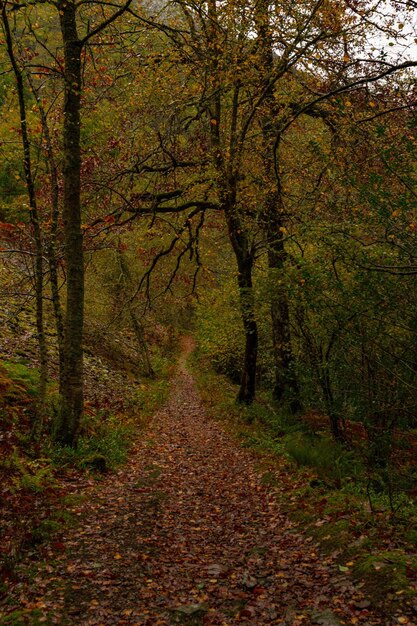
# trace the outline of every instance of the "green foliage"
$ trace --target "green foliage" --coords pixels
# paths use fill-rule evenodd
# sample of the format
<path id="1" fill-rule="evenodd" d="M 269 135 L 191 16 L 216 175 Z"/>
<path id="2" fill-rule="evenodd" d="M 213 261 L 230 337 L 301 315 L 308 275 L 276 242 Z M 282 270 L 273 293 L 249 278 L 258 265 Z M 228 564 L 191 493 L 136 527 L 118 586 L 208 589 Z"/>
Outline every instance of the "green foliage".
<path id="1" fill-rule="evenodd" d="M 411 529 L 413 530 L 409 530 L 406 534 L 406 539 L 412 544 L 417 547 L 417 529 Z"/>
<path id="2" fill-rule="evenodd" d="M 36 493 L 39 493 L 50 487 L 55 485 L 55 480 L 51 463 L 49 458 L 38 458 L 32 459 L 24 456 L 16 447 L 11 455 L 2 459 L 0 464 L 0 468 L 8 473 L 10 477 L 12 489 L 18 491 L 22 489 Z"/>
<path id="3" fill-rule="evenodd" d="M 28 624 L 31 626 L 39 626 L 42 624 L 46 624 L 47 626 L 53 622 L 46 617 L 46 622 L 44 612 L 38 609 L 28 610 L 24 609 L 22 610 L 16 610 L 11 613 L 2 616 L 2 624 L 9 626 L 24 626 Z"/>
<path id="4" fill-rule="evenodd" d="M 16 394 L 23 388 L 25 392 L 35 397 L 37 394 L 39 379 L 39 373 L 38 369 L 30 367 L 22 363 L 9 361 L 1 361 L 1 365 L 6 371 L 9 378 L 16 384 L 15 387 Z M 13 394 L 13 389 L 12 387 L 8 393 Z"/>
<path id="5" fill-rule="evenodd" d="M 201 296 L 196 307 L 195 322 L 195 331 L 198 341 L 198 351 L 211 365 L 216 372 L 226 375 L 233 383 L 239 383 L 241 377 L 244 352 L 244 335 L 242 319 L 239 303 L 239 293 L 236 283 L 235 276 L 228 276 L 221 283 L 213 287 Z M 268 290 L 268 285 L 260 270 L 260 288 L 254 292 L 256 302 L 259 348 L 257 366 L 257 372 L 258 384 L 262 387 L 266 387 L 271 384 L 273 373 L 271 330 L 268 298 L 264 295 Z"/>
<path id="6" fill-rule="evenodd" d="M 27 201 L 26 196 L 26 190 L 22 178 L 18 175 L 21 161 L 17 160 L 13 163 L 2 163 L 0 166 L 0 221 L 8 223 L 28 222 L 28 211 L 25 205 Z M 0 90 L 0 100 L 1 98 L 1 88 Z"/>
<path id="7" fill-rule="evenodd" d="M 239 312 L 236 303 L 239 296 L 234 282 L 228 282 L 222 290 L 217 289 L 215 295 L 212 293 L 201 300 L 197 308 L 196 323 L 198 338 L 198 350 L 208 359 L 215 371 L 227 375 L 231 381 L 238 383 L 241 375 L 241 365 L 243 357 L 243 330 Z"/>
<path id="8" fill-rule="evenodd" d="M 359 460 L 352 452 L 347 450 L 341 445 L 326 437 L 310 435 L 301 432 L 289 434 L 285 436 L 284 441 L 285 448 L 289 455 L 301 466 L 305 466 L 314 468 L 320 477 L 332 480 L 340 481 L 344 478 L 353 477 L 359 478 L 363 473 L 363 467 Z"/>
<path id="9" fill-rule="evenodd" d="M 109 469 L 114 469 L 125 462 L 135 431 L 135 426 L 132 421 L 126 422 L 114 415 L 109 415 L 104 412 L 100 412 L 84 418 L 83 433 L 80 437 L 76 448 L 62 447 L 57 445 L 51 446 L 48 442 L 46 450 L 56 466 L 74 465 L 81 468 L 99 471 L 105 471 Z"/>

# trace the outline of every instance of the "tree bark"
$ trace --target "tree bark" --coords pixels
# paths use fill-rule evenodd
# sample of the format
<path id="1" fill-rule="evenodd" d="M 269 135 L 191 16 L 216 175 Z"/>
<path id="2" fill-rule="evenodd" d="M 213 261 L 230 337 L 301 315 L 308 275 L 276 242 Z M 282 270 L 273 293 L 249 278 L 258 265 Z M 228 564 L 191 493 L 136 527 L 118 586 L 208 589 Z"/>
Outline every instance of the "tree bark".
<path id="1" fill-rule="evenodd" d="M 143 372 L 146 377 L 153 378 L 155 375 L 150 359 L 148 347 L 145 340 L 143 326 L 135 311 L 133 304 L 128 296 L 127 304 L 129 315 L 138 346 L 142 359 Z M 120 243 L 117 251 L 122 281 L 122 293 L 120 294 L 125 300 L 127 295 L 129 284 L 131 280 L 130 272 L 126 260 L 120 247 Z"/>
<path id="2" fill-rule="evenodd" d="M 2 18 L 6 39 L 7 52 L 12 66 L 16 82 L 19 107 L 20 124 L 23 153 L 23 162 L 26 185 L 29 203 L 29 212 L 35 247 L 35 266 L 34 271 L 37 337 L 39 350 L 40 366 L 40 375 L 38 391 L 39 395 L 37 405 L 36 417 L 32 431 L 33 436 L 38 436 L 41 432 L 44 418 L 48 369 L 48 353 L 44 325 L 44 318 L 43 293 L 44 289 L 43 272 L 43 257 L 44 249 L 34 181 L 32 170 L 29 133 L 28 135 L 26 105 L 24 91 L 23 75 L 15 56 L 12 37 L 5 3 L 2 7 Z"/>
<path id="3" fill-rule="evenodd" d="M 286 254 L 284 240 L 284 228 L 285 216 L 282 198 L 281 183 L 275 161 L 274 150 L 279 132 L 277 122 L 279 107 L 275 97 L 272 79 L 274 66 L 272 32 L 270 26 L 270 6 L 268 0 L 261 0 L 257 5 L 256 19 L 258 36 L 258 68 L 265 95 L 261 113 L 261 123 L 263 142 L 263 160 L 264 176 L 267 189 L 261 211 L 261 217 L 268 249 L 268 267 L 272 290 L 270 304 L 275 374 L 273 393 L 274 399 L 280 402 L 286 400 L 292 412 L 298 412 L 301 408 L 292 347 L 288 296 L 283 277 Z"/>
<path id="4" fill-rule="evenodd" d="M 230 114 L 230 131 L 228 151 L 223 148 L 221 134 L 222 98 L 221 72 L 219 68 L 219 57 L 222 53 L 222 44 L 219 38 L 219 30 L 216 0 L 208 0 L 208 38 L 212 51 L 209 78 L 212 84 L 213 93 L 210 99 L 209 115 L 211 143 L 214 163 L 218 176 L 218 190 L 221 207 L 225 216 L 229 238 L 237 263 L 240 307 L 245 336 L 245 349 L 240 388 L 237 397 L 237 401 L 248 404 L 252 403 L 255 397 L 258 342 L 258 332 L 255 314 L 252 278 L 254 255 L 250 245 L 248 234 L 237 201 L 237 183 L 236 164 L 239 160 L 237 144 L 237 126 L 240 83 L 238 77 L 235 83 Z"/>
<path id="5" fill-rule="evenodd" d="M 254 258 L 246 232 L 238 211 L 236 200 L 236 190 L 232 179 L 231 184 L 224 183 L 228 190 L 222 202 L 228 230 L 229 238 L 233 248 L 238 268 L 238 280 L 240 307 L 245 335 L 245 348 L 240 387 L 236 401 L 251 404 L 255 398 L 258 343 L 258 331 L 255 313 L 255 303 L 253 289 L 252 277 Z"/>
<path id="6" fill-rule="evenodd" d="M 270 307 L 272 324 L 273 347 L 275 370 L 275 378 L 273 392 L 274 399 L 279 402 L 287 399 L 290 408 L 293 413 L 298 412 L 301 408 L 298 383 L 296 375 L 292 346 L 288 296 L 283 278 L 284 266 L 286 255 L 280 223 L 282 224 L 277 206 L 268 210 L 266 232 L 268 244 L 268 264 L 270 279 L 273 284 Z"/>
<path id="7" fill-rule="evenodd" d="M 63 202 L 64 248 L 67 281 L 66 288 L 66 310 L 65 314 L 63 371 L 61 390 L 61 412 L 55 435 L 56 439 L 63 445 L 76 446 L 80 421 L 83 410 L 83 351 L 82 346 L 84 315 L 84 273 L 83 240 L 81 225 L 81 197 L 80 177 L 81 163 L 80 130 L 81 76 L 81 43 L 78 37 L 76 21 L 76 5 L 70 1 L 61 1 L 58 5 L 60 17 L 61 32 L 64 49 L 64 68 L 65 90 L 63 139 L 63 179 L 64 183 Z"/>
<path id="8" fill-rule="evenodd" d="M 58 229 L 59 215 L 59 195 L 58 170 L 54 155 L 53 146 L 48 124 L 47 115 L 38 92 L 30 75 L 28 75 L 28 81 L 36 100 L 39 111 L 47 155 L 46 164 L 51 179 L 50 186 L 51 205 L 50 222 L 50 229 L 49 236 L 44 235 L 46 252 L 49 269 L 49 275 L 51 287 L 51 297 L 53 306 L 57 336 L 58 350 L 60 393 L 62 387 L 64 363 L 64 323 L 59 290 L 58 270 L 56 246 Z"/>

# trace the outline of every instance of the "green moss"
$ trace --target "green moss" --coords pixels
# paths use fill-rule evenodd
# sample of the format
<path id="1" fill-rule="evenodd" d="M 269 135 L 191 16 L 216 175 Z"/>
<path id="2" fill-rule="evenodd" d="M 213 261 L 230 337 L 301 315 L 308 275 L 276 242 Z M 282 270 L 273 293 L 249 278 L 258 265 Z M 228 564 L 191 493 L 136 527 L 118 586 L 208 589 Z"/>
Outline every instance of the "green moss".
<path id="1" fill-rule="evenodd" d="M 53 623 L 52 618 L 44 614 L 38 608 L 33 610 L 17 610 L 7 614 L 0 614 L 0 623 L 9 626 L 27 626 L 28 624 L 31 626 L 39 626 L 44 625 L 49 626 Z"/>
<path id="2" fill-rule="evenodd" d="M 337 549 L 346 547 L 351 538 L 351 531 L 349 521 L 344 519 L 342 520 L 338 520 L 334 522 L 329 521 L 320 526 L 313 526 L 309 529 L 308 534 L 318 541 L 326 553 L 330 553 Z"/>
<path id="3" fill-rule="evenodd" d="M 417 559 L 409 556 L 398 550 L 399 551 L 387 551 L 364 555 L 357 561 L 353 570 L 355 575 L 365 582 L 368 592 L 372 593 L 374 597 L 383 598 L 390 593 L 396 593 L 400 591 L 412 593 L 409 589 L 409 584 L 408 573 L 415 570 L 417 563 Z"/>
<path id="4" fill-rule="evenodd" d="M 33 539 L 36 543 L 40 543 L 44 542 L 48 540 L 55 534 L 59 532 L 62 528 L 62 524 L 56 520 L 51 518 L 43 520 L 32 532 Z"/>
<path id="5" fill-rule="evenodd" d="M 417 546 L 417 529 L 413 529 L 409 531 L 408 531 L 405 536 L 407 541 L 416 546 Z"/>
<path id="6" fill-rule="evenodd" d="M 2 364 L 7 372 L 11 380 L 21 385 L 30 395 L 35 396 L 37 395 L 39 380 L 39 372 L 37 369 L 28 367 L 22 363 L 17 362 L 3 361 Z"/>

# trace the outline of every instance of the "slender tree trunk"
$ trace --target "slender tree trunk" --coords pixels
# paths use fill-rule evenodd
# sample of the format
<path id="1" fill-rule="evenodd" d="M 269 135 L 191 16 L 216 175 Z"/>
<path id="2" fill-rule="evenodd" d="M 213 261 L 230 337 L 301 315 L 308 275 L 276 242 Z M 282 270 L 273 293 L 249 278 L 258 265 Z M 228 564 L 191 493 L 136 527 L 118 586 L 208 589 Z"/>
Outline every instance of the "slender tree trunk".
<path id="1" fill-rule="evenodd" d="M 241 382 L 237 400 L 243 403 L 249 404 L 253 402 L 255 396 L 258 343 L 258 333 L 254 310 L 254 301 L 252 283 L 252 260 L 246 262 L 240 263 L 240 267 L 238 280 L 240 291 L 240 303 L 245 334 L 245 351 Z"/>
<path id="2" fill-rule="evenodd" d="M 265 94 L 261 115 L 261 122 L 263 141 L 263 159 L 264 173 L 267 190 L 261 211 L 261 216 L 268 248 L 268 265 L 272 291 L 270 307 L 271 314 L 275 373 L 273 396 L 278 401 L 287 400 L 292 412 L 300 411 L 301 406 L 292 347 L 288 298 L 283 278 L 284 267 L 286 256 L 283 233 L 284 229 L 284 215 L 281 186 L 274 156 L 274 149 L 278 134 L 277 121 L 279 106 L 275 96 L 271 77 L 273 73 L 273 44 L 269 17 L 270 6 L 268 0 L 260 0 L 257 5 L 256 17 L 258 36 L 258 52 L 259 56 L 258 67 Z"/>
<path id="3" fill-rule="evenodd" d="M 29 203 L 30 220 L 35 244 L 35 266 L 34 270 L 35 284 L 36 318 L 37 336 L 40 359 L 40 365 L 39 394 L 36 419 L 33 425 L 33 435 L 37 437 L 42 429 L 45 409 L 46 388 L 48 371 L 48 353 L 44 328 L 43 281 L 43 257 L 44 247 L 36 196 L 34 180 L 32 171 L 29 136 L 27 126 L 26 106 L 24 92 L 23 74 L 19 67 L 14 53 L 12 37 L 5 4 L 2 4 L 2 17 L 6 39 L 7 52 L 12 66 L 16 82 L 18 100 L 23 153 L 23 160 L 25 179 Z"/>
<path id="4" fill-rule="evenodd" d="M 344 432 L 340 423 L 340 418 L 335 409 L 335 406 L 333 392 L 330 375 L 328 364 L 326 363 L 320 366 L 320 382 L 327 412 L 329 417 L 330 425 L 332 436 L 335 441 L 344 442 L 345 440 Z"/>
<path id="5" fill-rule="evenodd" d="M 41 118 L 42 127 L 47 149 L 47 167 L 48 165 L 51 181 L 51 224 L 49 236 L 46 242 L 46 250 L 47 254 L 51 287 L 51 295 L 54 312 L 58 347 L 59 371 L 60 391 L 62 394 L 62 389 L 61 384 L 63 379 L 64 361 L 64 325 L 63 314 L 60 300 L 56 243 L 57 238 L 59 215 L 59 194 L 58 173 L 56 164 L 47 120 L 45 112 L 40 101 L 38 102 Z"/>
<path id="6" fill-rule="evenodd" d="M 238 402 L 250 404 L 254 401 L 256 386 L 256 374 L 258 343 L 258 332 L 255 314 L 252 275 L 254 258 L 249 239 L 237 202 L 237 177 L 235 171 L 235 162 L 237 158 L 237 123 L 240 82 L 236 80 L 230 116 L 230 130 L 228 156 L 222 145 L 221 130 L 222 104 L 222 84 L 219 66 L 219 57 L 222 53 L 222 45 L 219 39 L 219 30 L 216 0 L 208 0 L 208 14 L 209 22 L 208 29 L 209 39 L 212 49 L 209 78 L 213 94 L 210 99 L 209 116 L 213 161 L 218 174 L 218 188 L 221 205 L 225 216 L 229 238 L 237 263 L 240 306 L 245 336 L 245 349 L 240 388 L 237 397 Z"/>
<path id="7" fill-rule="evenodd" d="M 149 378 L 154 378 L 155 374 L 150 359 L 148 347 L 144 335 L 144 331 L 143 326 L 136 314 L 132 306 L 129 306 L 129 313 L 131 321 L 132 327 L 134 331 L 136 339 L 142 359 L 143 371 L 144 375 Z"/>
<path id="8" fill-rule="evenodd" d="M 66 287 L 66 307 L 64 331 L 64 349 L 63 372 L 61 388 L 61 413 L 55 436 L 63 445 L 76 446 L 79 426 L 83 410 L 83 351 L 82 347 L 84 312 L 84 273 L 83 240 L 81 225 L 80 176 L 81 162 L 80 135 L 81 69 L 81 44 L 77 34 L 76 17 L 76 5 L 70 1 L 62 1 L 58 4 L 64 53 L 65 99 L 64 110 L 63 143 L 63 179 L 64 183 L 63 202 L 63 213 L 65 256 L 67 282 Z"/>
<path id="9" fill-rule="evenodd" d="M 64 323 L 59 290 L 58 270 L 56 246 L 59 216 L 59 195 L 58 172 L 46 113 L 38 93 L 29 74 L 28 81 L 37 102 L 41 121 L 43 135 L 46 147 L 47 156 L 46 163 L 50 177 L 50 197 L 51 206 L 50 223 L 51 223 L 49 236 L 45 236 L 45 241 L 46 253 L 48 261 L 50 282 L 51 286 L 51 295 L 54 313 L 57 336 L 59 368 L 59 372 L 60 392 L 62 392 L 63 372 L 64 366 Z"/>
<path id="10" fill-rule="evenodd" d="M 268 261 L 269 273 L 272 285 L 271 300 L 270 308 L 271 312 L 275 374 L 273 393 L 274 399 L 278 401 L 287 400 L 292 412 L 298 412 L 301 408 L 292 347 L 288 296 L 283 278 L 284 264 L 286 255 L 280 223 L 282 224 L 278 207 L 274 205 L 267 213 L 267 219 L 266 234 L 268 242 Z"/>
<path id="11" fill-rule="evenodd" d="M 256 319 L 252 277 L 254 258 L 245 230 L 236 205 L 236 193 L 235 186 L 232 179 L 229 183 L 229 189 L 222 202 L 230 239 L 237 263 L 238 269 L 238 279 L 240 306 L 245 336 L 245 349 L 241 382 L 237 398 L 238 402 L 249 404 L 253 402 L 255 396 L 258 343 L 258 332 Z"/>
<path id="12" fill-rule="evenodd" d="M 128 297 L 127 304 L 131 322 L 142 359 L 143 371 L 144 375 L 152 379 L 155 375 L 150 359 L 148 347 L 145 339 L 143 326 L 134 309 L 133 303 Z M 124 300 L 127 295 L 129 285 L 131 281 L 130 272 L 126 262 L 126 260 L 120 247 L 120 243 L 117 251 L 122 279 L 122 295 Z"/>

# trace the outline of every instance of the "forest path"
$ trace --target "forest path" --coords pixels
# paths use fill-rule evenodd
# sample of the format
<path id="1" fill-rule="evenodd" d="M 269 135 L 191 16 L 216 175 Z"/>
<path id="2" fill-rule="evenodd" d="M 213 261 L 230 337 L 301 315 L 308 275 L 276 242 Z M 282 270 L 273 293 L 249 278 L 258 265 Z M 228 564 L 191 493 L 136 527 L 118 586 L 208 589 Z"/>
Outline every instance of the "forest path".
<path id="1" fill-rule="evenodd" d="M 279 508 L 272 491 L 262 485 L 256 471 L 256 459 L 252 453 L 239 447 L 206 413 L 201 403 L 193 378 L 186 368 L 186 360 L 193 347 L 192 339 L 186 338 L 168 402 L 156 415 L 134 451 L 127 467 L 92 488 L 78 510 L 82 523 L 67 531 L 62 552 L 39 566 L 32 582 L 21 590 L 21 606 L 37 608 L 42 616 L 40 623 L 88 625 L 130 625 L 153 626 L 175 624 L 213 625 L 248 624 L 255 626 L 270 624 L 333 626 L 337 624 L 390 624 L 388 620 L 360 608 L 363 596 L 337 568 L 332 559 L 321 556 L 310 541 L 301 535 Z"/>

